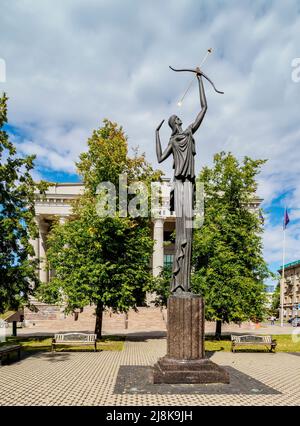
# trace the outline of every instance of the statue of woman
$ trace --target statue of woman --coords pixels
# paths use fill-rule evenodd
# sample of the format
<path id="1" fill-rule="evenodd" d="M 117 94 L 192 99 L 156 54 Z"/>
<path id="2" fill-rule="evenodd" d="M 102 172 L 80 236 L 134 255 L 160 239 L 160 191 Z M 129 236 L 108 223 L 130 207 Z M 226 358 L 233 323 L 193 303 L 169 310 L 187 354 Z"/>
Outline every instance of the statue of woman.
<path id="1" fill-rule="evenodd" d="M 156 130 L 156 151 L 159 164 L 173 154 L 174 181 L 174 208 L 176 216 L 176 230 L 175 255 L 173 265 L 171 285 L 171 290 L 174 295 L 185 292 L 190 292 L 192 239 L 193 233 L 193 215 L 195 182 L 194 157 L 196 153 L 195 148 L 195 142 L 193 135 L 197 130 L 201 124 L 207 110 L 207 103 L 200 68 L 196 74 L 199 86 L 201 110 L 193 123 L 188 126 L 186 130 L 182 130 L 182 122 L 179 117 L 173 115 L 169 118 L 168 123 L 172 130 L 172 132 L 169 143 L 166 149 L 162 153 L 159 131 L 164 121 L 164 119 L 159 125 Z"/>

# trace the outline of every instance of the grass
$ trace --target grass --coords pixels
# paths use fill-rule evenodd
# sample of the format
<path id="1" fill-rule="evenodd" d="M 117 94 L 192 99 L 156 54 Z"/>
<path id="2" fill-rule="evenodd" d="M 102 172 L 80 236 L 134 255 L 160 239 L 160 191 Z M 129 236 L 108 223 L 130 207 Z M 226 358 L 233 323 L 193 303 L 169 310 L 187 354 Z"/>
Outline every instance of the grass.
<path id="1" fill-rule="evenodd" d="M 23 353 L 28 354 L 43 351 L 51 351 L 52 338 L 43 336 L 33 337 L 24 337 L 21 336 L 17 337 L 7 337 L 6 343 L 0 343 L 0 347 L 7 344 L 21 344 L 23 351 Z M 125 337 L 110 336 L 106 336 L 97 341 L 97 351 L 123 351 Z M 95 348 L 92 344 L 91 346 L 58 346 L 56 349 L 57 352 L 62 351 L 78 352 L 83 351 L 91 351 Z"/>
<path id="2" fill-rule="evenodd" d="M 52 338 L 43 336 L 35 337 L 7 337 L 6 343 L 0 343 L 0 345 L 13 344 L 21 344 L 24 356 L 43 351 L 51 351 L 51 344 Z M 106 336 L 97 341 L 97 351 L 123 351 L 125 337 L 111 336 Z M 221 340 L 217 340 L 212 336 L 206 336 L 205 341 L 205 350 L 209 352 L 222 351 L 227 352 L 231 352 L 231 341 L 229 335 L 223 335 Z M 277 340 L 277 345 L 276 352 L 300 352 L 300 335 L 297 342 L 293 342 L 291 333 L 286 335 L 273 335 L 273 338 Z M 93 345 L 89 346 L 65 346 L 57 347 L 57 352 L 66 351 L 74 352 L 89 351 L 93 351 Z M 237 348 L 237 352 L 262 352 L 266 350 L 263 346 L 257 345 L 251 345 L 251 346 Z"/>
<path id="3" fill-rule="evenodd" d="M 272 335 L 272 338 L 277 340 L 276 352 L 300 352 L 300 336 L 298 335 L 298 342 L 293 342 L 291 333 L 287 335 Z M 230 336 L 224 335 L 221 340 L 217 340 L 212 336 L 206 336 L 205 341 L 205 351 L 218 351 L 231 352 L 231 343 Z M 238 347 L 236 352 L 260 352 L 265 350 L 263 346 L 254 344 L 246 347 Z"/>

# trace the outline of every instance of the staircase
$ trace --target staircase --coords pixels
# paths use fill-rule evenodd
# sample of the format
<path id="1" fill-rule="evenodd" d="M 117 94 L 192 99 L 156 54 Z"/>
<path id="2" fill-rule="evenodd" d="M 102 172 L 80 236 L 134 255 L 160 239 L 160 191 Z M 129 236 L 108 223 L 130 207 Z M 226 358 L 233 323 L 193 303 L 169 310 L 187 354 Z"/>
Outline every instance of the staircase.
<path id="1" fill-rule="evenodd" d="M 104 312 L 103 319 L 103 327 L 102 329 L 104 334 L 127 334 L 136 333 L 138 334 L 159 332 L 159 334 L 166 331 L 166 309 L 161 310 L 160 308 L 150 307 L 140 307 L 137 312 L 131 310 L 127 314 L 116 314 L 109 310 Z M 41 319 L 32 315 L 28 322 L 28 326 L 31 330 L 40 333 L 49 333 L 73 331 L 80 331 L 93 332 L 95 325 L 95 310 L 94 306 L 87 306 L 78 314 L 78 318 L 75 322 L 75 316 L 72 314 L 65 316 L 61 314 L 56 316 L 52 319 Z"/>
<path id="2" fill-rule="evenodd" d="M 136 313 L 133 309 L 129 311 L 127 316 L 124 314 L 115 314 L 106 312 L 104 316 L 103 329 L 106 333 L 127 333 L 154 332 L 162 332 L 166 331 L 166 324 L 164 319 L 165 315 L 165 310 L 161 311 L 159 308 L 151 307 L 140 307 Z"/>

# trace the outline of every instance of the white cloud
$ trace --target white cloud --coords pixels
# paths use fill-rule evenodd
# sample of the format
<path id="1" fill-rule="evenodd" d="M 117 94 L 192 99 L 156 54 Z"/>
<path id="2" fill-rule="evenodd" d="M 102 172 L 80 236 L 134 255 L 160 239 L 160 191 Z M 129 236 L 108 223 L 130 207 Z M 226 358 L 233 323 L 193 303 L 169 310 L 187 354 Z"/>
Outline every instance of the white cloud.
<path id="1" fill-rule="evenodd" d="M 267 226 L 264 235 L 265 259 L 268 263 L 277 262 L 282 262 L 283 250 L 283 232 L 282 225 L 275 226 Z M 298 223 L 293 225 L 289 225 L 286 231 L 285 256 L 285 263 L 286 263 L 300 259 L 300 229 Z"/>
<path id="2" fill-rule="evenodd" d="M 190 74 L 174 74 L 167 66 L 191 67 L 198 64 L 209 46 L 216 50 L 204 66 L 205 71 L 226 95 L 217 95 L 207 83 L 208 113 L 196 137 L 197 153 L 196 168 L 212 163 L 213 153 L 223 150 L 231 151 L 240 158 L 245 155 L 268 159 L 259 178 L 259 192 L 267 204 L 286 191 L 293 210 L 300 207 L 300 132 L 299 128 L 300 84 L 293 83 L 291 61 L 299 56 L 300 22 L 300 9 L 298 1 L 208 1 L 188 0 L 181 2 L 171 0 L 161 1 L 116 0 L 112 2 L 95 0 L 44 0 L 40 2 L 29 0 L 14 2 L 2 0 L 0 22 L 0 55 L 7 63 L 7 82 L 0 85 L 9 95 L 9 122 L 24 131 L 26 138 L 17 141 L 22 152 L 37 154 L 39 166 L 56 171 L 72 172 L 79 153 L 85 149 L 88 136 L 106 117 L 122 124 L 128 135 L 131 148 L 138 145 L 156 167 L 154 131 L 159 122 L 178 112 L 188 125 L 198 113 L 199 103 L 196 85 L 192 87 L 181 109 L 175 105 L 190 79 Z M 281 233 L 278 228 L 270 227 L 266 230 L 265 242 L 268 260 L 279 260 Z M 170 133 L 166 123 L 161 130 L 163 145 L 167 144 Z M 172 173 L 170 161 L 162 165 L 168 176 Z M 298 244 L 298 233 L 290 245 Z M 292 259 L 297 255 L 295 251 L 290 253 Z"/>

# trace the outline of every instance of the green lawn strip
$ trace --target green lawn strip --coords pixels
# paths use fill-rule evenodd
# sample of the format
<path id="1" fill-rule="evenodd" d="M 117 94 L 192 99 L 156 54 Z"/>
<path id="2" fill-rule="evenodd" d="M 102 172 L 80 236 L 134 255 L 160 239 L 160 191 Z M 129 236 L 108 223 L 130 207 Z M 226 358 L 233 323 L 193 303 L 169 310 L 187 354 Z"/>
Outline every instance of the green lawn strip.
<path id="1" fill-rule="evenodd" d="M 15 344 L 20 344 L 25 352 L 29 353 L 43 351 L 51 351 L 51 346 L 52 338 L 43 336 L 39 337 L 24 337 L 21 336 L 17 337 L 8 337 L 6 342 L 0 343 L 0 345 Z M 97 341 L 97 350 L 110 351 L 123 351 L 125 337 L 111 336 L 106 336 Z M 212 336 L 205 336 L 205 350 L 209 352 L 221 351 L 230 352 L 231 348 L 231 343 L 230 336 L 224 335 L 221 340 L 217 340 Z M 277 345 L 276 352 L 300 352 L 300 337 L 298 342 L 293 342 L 291 333 L 287 335 L 272 335 L 273 338 L 277 340 Z M 65 346 L 57 347 L 57 351 L 71 351 L 78 352 L 82 351 L 93 350 L 93 345 L 90 346 Z M 246 348 L 242 347 L 237 348 L 237 351 L 244 352 L 259 352 L 266 350 L 263 346 L 254 344 Z"/>
<path id="2" fill-rule="evenodd" d="M 286 335 L 272 335 L 272 338 L 277 340 L 276 352 L 300 352 L 300 335 L 296 336 L 298 341 L 293 343 L 292 334 Z M 222 351 L 227 352 L 231 351 L 231 343 L 230 336 L 223 335 L 221 340 L 217 340 L 212 336 L 205 336 L 205 351 Z M 241 346 L 237 347 L 237 351 L 244 352 L 258 352 L 266 350 L 262 345 L 257 345 L 253 344 L 246 347 Z"/>
<path id="3" fill-rule="evenodd" d="M 273 338 L 277 340 L 277 344 L 276 351 L 283 352 L 300 352 L 300 335 L 295 335 L 290 334 L 286 335 L 272 335 Z M 293 336 L 295 341 L 294 343 L 293 341 Z"/>
<path id="4" fill-rule="evenodd" d="M 51 351 L 52 337 L 41 336 L 35 337 L 24 337 L 20 336 L 18 337 L 7 337 L 6 342 L 0 343 L 0 348 L 2 344 L 3 345 L 14 344 L 20 344 L 22 348 L 25 353 L 29 353 L 43 351 Z M 97 341 L 97 351 L 122 351 L 124 346 L 124 338 L 116 336 L 106 336 Z M 77 352 L 91 350 L 95 349 L 92 343 L 91 346 L 70 346 L 64 345 L 56 347 L 56 351 L 72 351 Z"/>

